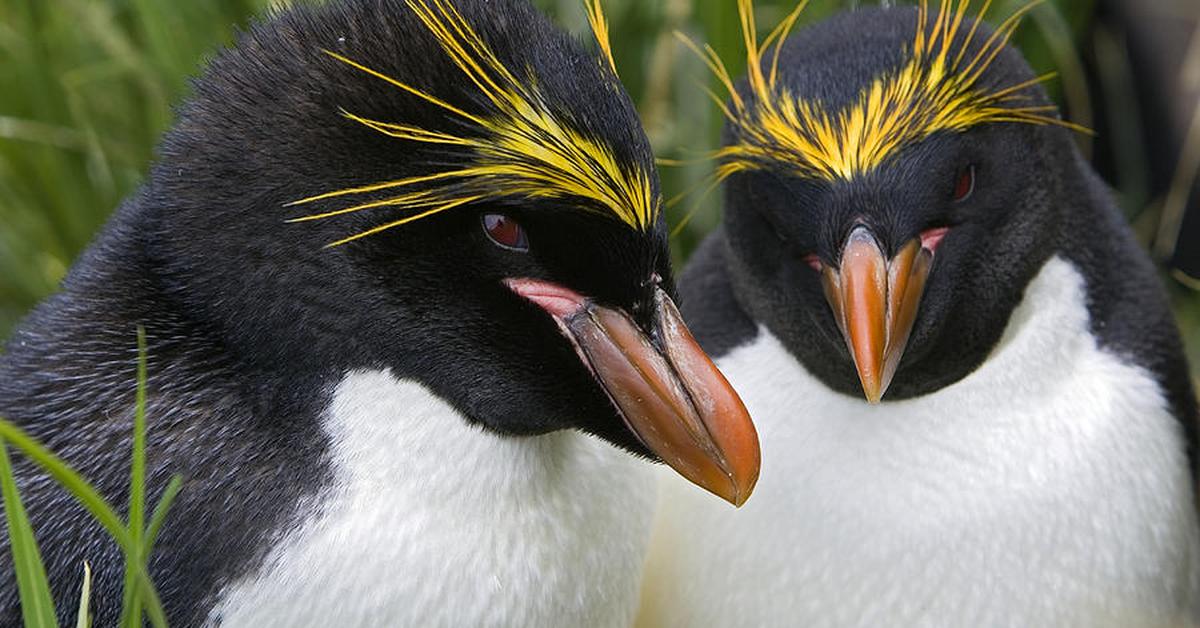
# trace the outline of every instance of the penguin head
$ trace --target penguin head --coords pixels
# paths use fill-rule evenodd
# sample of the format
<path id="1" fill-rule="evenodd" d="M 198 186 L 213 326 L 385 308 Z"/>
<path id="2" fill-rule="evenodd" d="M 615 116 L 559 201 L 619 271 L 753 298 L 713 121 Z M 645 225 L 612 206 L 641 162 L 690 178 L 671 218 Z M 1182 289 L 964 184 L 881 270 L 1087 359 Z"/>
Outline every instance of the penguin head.
<path id="1" fill-rule="evenodd" d="M 521 0 L 350 0 L 291 11 L 252 28 L 200 78 L 176 128 L 168 136 L 146 193 L 154 202 L 152 254 L 191 312 L 219 331 L 225 343 L 264 370 L 338 375 L 358 369 L 390 369 L 395 376 L 421 382 L 482 428 L 517 437 L 573 428 L 591 433 L 636 453 L 660 458 L 692 481 L 738 505 L 748 497 L 758 472 L 758 440 L 742 403 L 690 336 L 673 303 L 674 289 L 653 155 L 607 53 L 598 60 Z M 603 16 L 594 2 L 589 9 L 603 52 L 608 50 Z"/>
<path id="2" fill-rule="evenodd" d="M 1070 138 L 1035 76 L 1019 54 L 1006 44 L 1022 12 L 994 30 L 966 15 L 971 1 L 945 2 L 933 13 L 926 6 L 861 10 L 843 14 L 789 36 L 795 12 L 759 46 L 747 0 L 741 0 L 750 67 L 748 78 L 733 87 L 716 177 L 727 180 L 725 228 L 737 295 L 752 316 L 773 331 L 808 369 L 833 389 L 875 402 L 927 394 L 955 382 L 979 366 L 998 341 L 1026 285 L 1055 248 L 1059 161 L 1071 155 Z"/>

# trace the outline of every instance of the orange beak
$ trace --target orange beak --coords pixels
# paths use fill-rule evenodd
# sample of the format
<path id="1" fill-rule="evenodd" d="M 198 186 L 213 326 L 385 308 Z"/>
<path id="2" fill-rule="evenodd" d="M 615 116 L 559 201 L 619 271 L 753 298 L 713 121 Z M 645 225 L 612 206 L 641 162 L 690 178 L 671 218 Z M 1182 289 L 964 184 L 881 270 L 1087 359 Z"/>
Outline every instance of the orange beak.
<path id="1" fill-rule="evenodd" d="M 758 479 L 760 464 L 759 440 L 748 412 L 735 391 L 690 334 L 671 298 L 660 289 L 655 288 L 653 325 L 657 339 L 652 339 L 625 311 L 603 306 L 562 286 L 534 279 L 512 279 L 505 281 L 511 290 L 542 307 L 554 320 L 608 396 L 631 431 L 646 446 L 683 477 L 738 507 L 748 499 Z"/>
<path id="2" fill-rule="evenodd" d="M 844 245 L 839 269 L 825 267 L 822 272 L 824 289 L 835 318 L 850 351 L 866 398 L 871 403 L 878 403 L 886 392 L 894 376 L 908 341 L 932 263 L 933 253 L 922 247 L 921 238 L 915 238 L 904 245 L 892 260 L 887 260 L 873 234 L 867 227 L 860 225 L 853 229 Z"/>

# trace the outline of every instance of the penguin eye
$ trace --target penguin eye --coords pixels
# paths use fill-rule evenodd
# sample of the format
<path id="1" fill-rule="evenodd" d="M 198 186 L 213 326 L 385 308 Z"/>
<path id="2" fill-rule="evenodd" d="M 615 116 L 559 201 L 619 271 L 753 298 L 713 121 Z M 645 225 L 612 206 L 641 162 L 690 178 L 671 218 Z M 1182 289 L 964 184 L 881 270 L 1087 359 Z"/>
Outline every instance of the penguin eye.
<path id="1" fill-rule="evenodd" d="M 526 252 L 530 249 L 525 230 L 514 220 L 510 217 L 502 214 L 483 214 L 482 219 L 482 225 L 485 232 L 491 241 L 502 248 L 519 252 Z"/>
<path id="2" fill-rule="evenodd" d="M 953 196 L 954 202 L 959 202 L 967 199 L 973 192 L 975 185 L 975 166 L 971 165 L 961 172 L 956 183 Z"/>

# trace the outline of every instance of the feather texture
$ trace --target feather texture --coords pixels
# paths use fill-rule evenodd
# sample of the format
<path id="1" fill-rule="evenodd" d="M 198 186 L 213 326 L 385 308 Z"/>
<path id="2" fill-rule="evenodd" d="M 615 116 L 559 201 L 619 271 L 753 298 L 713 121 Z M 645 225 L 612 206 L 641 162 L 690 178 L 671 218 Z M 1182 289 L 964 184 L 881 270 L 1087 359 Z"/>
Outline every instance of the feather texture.
<path id="1" fill-rule="evenodd" d="M 1052 78 L 1053 73 L 1001 88 L 984 85 L 980 79 L 1006 45 L 1023 16 L 1039 4 L 1040 0 L 1028 3 L 1005 20 L 968 56 L 977 39 L 979 23 L 989 8 L 992 0 L 985 0 L 976 19 L 967 20 L 973 0 L 941 0 L 932 21 L 927 0 L 920 1 L 914 39 L 904 66 L 881 74 L 865 88 L 851 104 L 838 111 L 830 111 L 823 102 L 808 100 L 794 93 L 779 80 L 779 52 L 808 1 L 804 0 L 759 44 L 752 0 L 737 0 L 747 55 L 749 99 L 738 92 L 725 64 L 712 48 L 683 39 L 701 57 L 731 96 L 728 106 L 714 96 L 735 132 L 735 141 L 716 151 L 718 182 L 738 172 L 786 168 L 802 176 L 844 181 L 869 172 L 901 150 L 933 134 L 944 131 L 959 132 L 987 123 L 1054 124 L 1085 132 L 1084 128 L 1059 119 L 1054 106 L 1030 105 L 1026 89 Z"/>
<path id="2" fill-rule="evenodd" d="M 464 133 L 437 132 L 408 124 L 371 119 L 343 110 L 343 116 L 375 131 L 400 140 L 443 147 L 462 156 L 461 164 L 441 171 L 328 192 L 295 201 L 289 206 L 304 205 L 384 190 L 396 191 L 393 196 L 296 218 L 292 222 L 322 220 L 371 208 L 392 207 L 405 211 L 403 217 L 330 243 L 336 246 L 484 199 L 509 198 L 570 200 L 586 211 L 612 216 L 633 229 L 644 232 L 654 224 L 662 203 L 652 183 L 652 174 L 639 165 L 621 163 L 610 146 L 575 129 L 570 122 L 550 109 L 534 75 L 523 76 L 507 67 L 449 0 L 409 0 L 406 5 L 416 14 L 450 60 L 477 91 L 486 113 L 472 113 L 340 54 L 327 50 L 323 52 L 354 70 L 373 76 L 440 108 L 463 124 Z M 594 0 L 587 7 L 600 47 L 616 77 L 607 35 L 607 23 Z"/>

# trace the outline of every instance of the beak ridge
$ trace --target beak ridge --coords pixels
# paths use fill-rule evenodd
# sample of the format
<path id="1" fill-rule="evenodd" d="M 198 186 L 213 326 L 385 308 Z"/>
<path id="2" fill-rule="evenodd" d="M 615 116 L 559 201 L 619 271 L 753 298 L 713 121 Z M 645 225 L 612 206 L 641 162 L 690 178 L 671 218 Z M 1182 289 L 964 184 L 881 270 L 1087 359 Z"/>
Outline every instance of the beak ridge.
<path id="1" fill-rule="evenodd" d="M 821 274 L 826 296 L 853 360 L 867 401 L 871 403 L 879 403 L 894 377 L 909 339 L 932 263 L 932 252 L 922 247 L 920 237 L 906 243 L 892 260 L 888 260 L 868 227 L 860 225 L 852 230 L 843 248 L 840 268 L 825 267 Z"/>
<path id="2" fill-rule="evenodd" d="M 688 480 L 739 507 L 749 498 L 759 476 L 760 452 L 757 433 L 740 398 L 691 335 L 673 302 L 660 288 L 654 288 L 655 326 L 661 350 L 625 311 L 604 306 L 546 282 L 522 279 L 506 281 L 511 289 L 539 305 L 550 314 L 609 397 L 630 430 L 650 450 Z"/>

